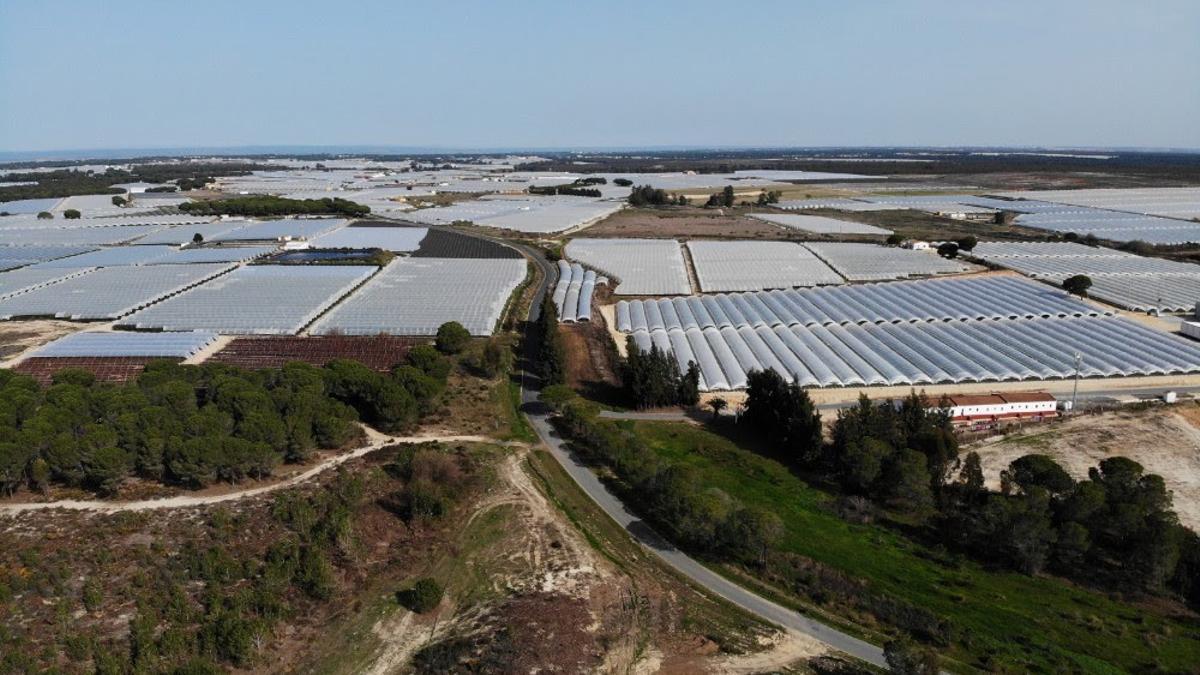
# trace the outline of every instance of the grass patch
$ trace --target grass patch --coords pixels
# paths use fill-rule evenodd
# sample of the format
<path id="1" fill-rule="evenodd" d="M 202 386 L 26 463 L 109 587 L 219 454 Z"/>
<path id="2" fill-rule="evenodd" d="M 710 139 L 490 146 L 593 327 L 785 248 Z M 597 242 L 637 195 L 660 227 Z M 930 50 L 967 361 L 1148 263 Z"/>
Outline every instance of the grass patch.
<path id="1" fill-rule="evenodd" d="M 526 467 L 550 502 L 558 508 L 585 538 L 591 547 L 629 576 L 635 590 L 641 579 L 649 578 L 658 583 L 670 582 L 676 592 L 685 594 L 681 624 L 684 629 L 712 640 L 723 652 L 739 654 L 758 650 L 757 637 L 773 632 L 773 627 L 723 600 L 702 594 L 685 579 L 635 542 L 628 533 L 599 508 L 578 486 L 552 455 L 542 449 L 529 453 Z"/>
<path id="2" fill-rule="evenodd" d="M 520 411 L 521 403 L 521 388 L 519 384 L 511 380 L 507 380 L 504 384 L 496 389 L 497 407 L 506 418 L 508 431 L 497 436 L 502 440 L 508 440 L 534 443 L 538 441 L 537 435 L 525 416 Z"/>
<path id="3" fill-rule="evenodd" d="M 883 526 L 850 524 L 837 517 L 829 507 L 833 497 L 808 485 L 778 462 L 753 453 L 710 431 L 684 423 L 638 422 L 628 423 L 659 455 L 696 470 L 704 483 L 722 490 L 745 503 L 765 507 L 780 515 L 786 530 L 779 549 L 804 556 L 869 582 L 872 588 L 942 616 L 954 625 L 958 634 L 945 656 L 977 667 L 1043 671 L 1081 670 L 1086 672 L 1166 670 L 1187 672 L 1200 662 L 1200 629 L 1193 623 L 1172 619 L 1151 608 L 1136 607 L 1058 580 L 989 569 L 917 543 Z"/>

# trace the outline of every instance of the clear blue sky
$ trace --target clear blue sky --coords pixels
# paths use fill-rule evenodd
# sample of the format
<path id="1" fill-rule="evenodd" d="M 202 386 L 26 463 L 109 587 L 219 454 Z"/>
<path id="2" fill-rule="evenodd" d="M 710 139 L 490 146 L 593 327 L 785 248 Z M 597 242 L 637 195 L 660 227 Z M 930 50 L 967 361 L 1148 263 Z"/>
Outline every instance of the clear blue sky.
<path id="1" fill-rule="evenodd" d="M 186 2 L 111 0 L 0 0 L 0 150 L 303 144 L 354 144 L 462 147 L 952 145 L 1162 146 L 1200 148 L 1200 1 L 899 1 L 759 2 L 653 1 L 449 2 L 254 0 Z"/>

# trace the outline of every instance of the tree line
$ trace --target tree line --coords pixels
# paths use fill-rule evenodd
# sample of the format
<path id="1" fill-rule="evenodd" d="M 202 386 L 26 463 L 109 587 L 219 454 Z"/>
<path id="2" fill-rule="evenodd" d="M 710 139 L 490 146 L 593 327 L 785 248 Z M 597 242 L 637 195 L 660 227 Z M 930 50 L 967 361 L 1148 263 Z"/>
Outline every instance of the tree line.
<path id="1" fill-rule="evenodd" d="M 687 205 L 687 199 L 682 195 L 674 196 L 670 195 L 664 190 L 655 188 L 650 185 L 640 185 L 633 188 L 627 200 L 630 205 L 636 207 L 673 205 Z"/>
<path id="2" fill-rule="evenodd" d="M 818 418 L 807 394 L 772 371 L 755 371 L 748 380 L 746 409 L 740 420 L 798 468 L 848 495 L 862 498 L 920 524 L 920 532 L 977 559 L 1028 574 L 1048 571 L 1112 592 L 1176 593 L 1194 607 L 1200 607 L 1200 537 L 1180 524 L 1161 476 L 1147 473 L 1141 465 L 1125 457 L 1109 457 L 1090 470 L 1088 479 L 1076 481 L 1049 456 L 1030 454 L 1017 459 L 1003 472 L 1000 492 L 986 489 L 979 454 L 961 455 L 947 410 L 914 393 L 902 401 L 871 402 L 863 396 L 856 406 L 839 412 L 828 443 L 822 442 Z"/>
<path id="3" fill-rule="evenodd" d="M 693 469 L 661 458 L 630 429 L 617 422 L 600 418 L 598 409 L 563 385 L 543 390 L 542 400 L 553 406 L 557 413 L 554 419 L 555 426 L 587 462 L 608 468 L 616 478 L 612 485 L 624 501 L 662 532 L 690 550 L 706 555 L 758 564 L 783 533 L 783 523 L 774 513 L 742 503 L 721 490 L 704 485 Z"/>
<path id="4" fill-rule="evenodd" d="M 361 419 L 390 434 L 407 430 L 432 409 L 444 387 L 451 363 L 429 345 L 412 348 L 405 363 L 386 373 L 375 372 L 357 361 L 335 360 L 320 368 L 293 362 L 281 368 L 253 371 L 213 364 L 194 366 L 162 361 L 151 362 L 134 382 L 118 385 L 99 384 L 89 371 L 65 370 L 55 375 L 52 385 L 44 389 L 32 378 L 5 370 L 0 371 L 0 491 L 8 495 L 23 485 L 42 491 L 52 483 L 112 494 L 128 476 L 197 488 L 215 482 L 268 477 L 281 462 L 303 461 L 313 450 L 343 448 L 361 437 L 356 421 Z"/>
<path id="5" fill-rule="evenodd" d="M 640 409 L 677 405 L 691 406 L 699 402 L 699 370 L 696 362 L 689 362 L 686 372 L 681 374 L 673 356 L 653 345 L 648 352 L 641 350 L 631 336 L 626 340 L 627 356 L 622 363 L 622 379 L 626 396 L 633 406 Z"/>
<path id="6" fill-rule="evenodd" d="M 340 198 L 304 199 L 292 199 L 263 195 L 252 195 L 225 199 L 188 202 L 179 205 L 180 210 L 188 214 L 199 215 L 281 216 L 286 215 L 340 215 L 350 217 L 360 217 L 370 214 L 370 207 Z"/>
<path id="7" fill-rule="evenodd" d="M 171 162 L 159 163 L 133 164 L 129 170 L 110 168 L 103 172 L 83 171 L 66 168 L 41 172 L 32 171 L 7 173 L 3 177 L 3 182 L 30 182 L 36 184 L 0 187 L 0 202 L 26 199 L 57 198 L 81 195 L 108 194 L 120 194 L 123 190 L 111 187 L 115 184 L 135 182 L 162 183 L 176 182 L 180 191 L 203 188 L 206 184 L 214 182 L 213 175 L 236 176 L 246 175 L 255 170 L 272 170 L 271 166 L 245 162 Z"/>

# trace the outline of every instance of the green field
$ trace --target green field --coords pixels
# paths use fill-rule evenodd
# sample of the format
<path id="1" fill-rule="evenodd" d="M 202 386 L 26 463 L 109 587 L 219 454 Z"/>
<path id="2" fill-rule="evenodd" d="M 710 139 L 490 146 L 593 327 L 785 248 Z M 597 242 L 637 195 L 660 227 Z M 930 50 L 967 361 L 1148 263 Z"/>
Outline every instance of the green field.
<path id="1" fill-rule="evenodd" d="M 951 621 L 957 632 L 954 644 L 942 654 L 955 662 L 946 663 L 947 668 L 1050 672 L 1194 671 L 1200 662 L 1200 626 L 1194 621 L 1167 618 L 1163 609 L 1121 602 L 1054 578 L 1030 577 L 1010 572 L 988 570 L 970 561 L 922 546 L 888 528 L 876 525 L 854 525 L 840 519 L 830 507 L 834 497 L 808 485 L 778 462 L 741 448 L 722 436 L 685 423 L 639 422 L 629 424 L 661 456 L 697 470 L 704 484 L 718 488 L 744 502 L 769 508 L 783 519 L 786 532 L 779 546 L 780 550 L 804 556 L 869 582 L 871 589 L 899 598 Z"/>

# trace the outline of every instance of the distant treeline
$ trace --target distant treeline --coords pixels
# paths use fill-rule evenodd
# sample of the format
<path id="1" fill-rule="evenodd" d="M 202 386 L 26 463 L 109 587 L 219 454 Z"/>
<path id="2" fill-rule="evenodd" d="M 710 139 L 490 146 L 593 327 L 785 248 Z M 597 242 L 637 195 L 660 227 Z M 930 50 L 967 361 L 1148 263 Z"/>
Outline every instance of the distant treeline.
<path id="1" fill-rule="evenodd" d="M 39 491 L 54 483 L 111 494 L 130 476 L 191 487 L 270 475 L 279 463 L 304 460 L 312 450 L 344 447 L 359 438 L 359 418 L 390 434 L 409 429 L 437 403 L 451 364 L 430 346 L 417 346 L 408 353 L 408 362 L 383 375 L 353 360 L 334 360 L 322 368 L 294 362 L 281 369 L 252 371 L 212 364 L 186 366 L 167 361 L 151 362 L 135 382 L 116 386 L 97 383 L 90 371 L 66 370 L 57 374 L 51 387 L 43 389 L 31 378 L 0 369 L 0 494 L 10 494 L 24 484 Z"/>
<path id="2" fill-rule="evenodd" d="M 134 165 L 130 170 L 112 169 L 99 173 L 65 169 L 37 172 L 18 172 L 3 174 L 0 179 L 5 182 L 36 182 L 36 185 L 23 185 L 0 188 L 0 202 L 27 199 L 59 198 L 80 195 L 109 194 L 121 194 L 122 190 L 110 186 L 115 184 L 136 182 L 159 183 L 176 182 L 180 191 L 202 188 L 215 180 L 212 176 L 232 176 L 245 175 L 254 170 L 263 170 L 271 168 L 266 165 L 247 163 L 211 163 L 178 163 Z"/>
<path id="3" fill-rule="evenodd" d="M 595 173 L 630 173 L 684 171 L 703 173 L 725 173 L 739 170 L 766 169 L 887 175 L 1068 172 L 1123 174 L 1183 183 L 1200 182 L 1200 153 L 1178 153 L 1099 151 L 1085 154 L 1104 155 L 1107 159 L 1038 156 L 1031 154 L 979 154 L 968 151 L 943 150 L 916 158 L 929 161 L 860 161 L 864 159 L 914 159 L 911 149 L 899 150 L 854 148 L 855 160 L 840 159 L 845 154 L 837 150 L 800 152 L 795 149 L 782 148 L 770 150 L 688 151 L 638 153 L 637 157 L 618 153 L 599 153 L 584 155 L 549 155 L 551 161 L 516 165 L 516 171 L 583 171 Z"/>
<path id="4" fill-rule="evenodd" d="M 198 215 L 280 216 L 285 215 L 341 215 L 351 217 L 360 217 L 370 214 L 370 207 L 340 198 L 306 199 L 291 199 L 273 196 L 254 195 L 224 199 L 182 203 L 179 208 L 186 213 Z"/>

